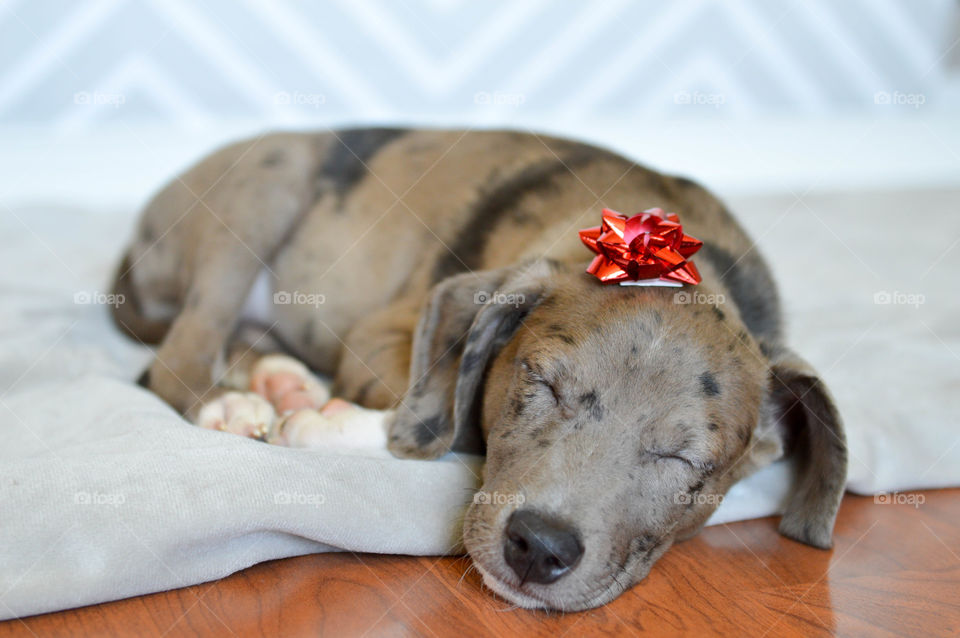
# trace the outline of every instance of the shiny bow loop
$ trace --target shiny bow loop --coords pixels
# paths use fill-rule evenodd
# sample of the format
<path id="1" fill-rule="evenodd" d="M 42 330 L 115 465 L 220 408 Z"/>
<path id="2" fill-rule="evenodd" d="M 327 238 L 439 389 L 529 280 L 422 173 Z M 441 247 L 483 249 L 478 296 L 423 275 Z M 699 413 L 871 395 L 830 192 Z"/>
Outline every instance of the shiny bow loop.
<path id="1" fill-rule="evenodd" d="M 632 281 L 660 279 L 664 281 L 691 284 L 698 284 L 702 280 L 694 264 L 687 260 L 702 247 L 702 241 L 684 234 L 678 216 L 672 213 L 665 213 L 661 208 L 653 208 L 629 217 L 609 209 L 602 209 L 602 225 L 578 231 L 582 242 L 597 255 L 586 270 L 605 283 L 616 283 Z"/>

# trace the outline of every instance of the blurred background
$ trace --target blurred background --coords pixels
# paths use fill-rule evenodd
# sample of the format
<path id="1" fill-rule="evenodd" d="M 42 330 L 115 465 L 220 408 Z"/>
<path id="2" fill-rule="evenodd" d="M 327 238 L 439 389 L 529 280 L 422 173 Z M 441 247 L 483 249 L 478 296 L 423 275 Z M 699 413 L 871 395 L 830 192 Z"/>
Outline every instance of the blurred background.
<path id="1" fill-rule="evenodd" d="M 693 176 L 724 195 L 825 190 L 950 187 L 960 183 L 960 5 L 953 0 L 601 1 L 338 0 L 312 3 L 289 0 L 3 0 L 0 13 L 0 204 L 77 203 L 94 208 L 136 207 L 165 180 L 219 143 L 272 128 L 313 128 L 372 123 L 531 128 L 600 142 L 652 166 Z"/>

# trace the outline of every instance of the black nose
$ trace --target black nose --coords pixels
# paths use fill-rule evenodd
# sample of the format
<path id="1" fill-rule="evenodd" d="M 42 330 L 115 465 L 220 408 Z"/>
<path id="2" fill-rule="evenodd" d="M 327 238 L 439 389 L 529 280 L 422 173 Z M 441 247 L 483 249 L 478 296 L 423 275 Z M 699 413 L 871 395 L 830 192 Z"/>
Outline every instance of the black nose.
<path id="1" fill-rule="evenodd" d="M 504 553 L 505 560 L 519 577 L 522 583 L 529 582 L 548 584 L 555 581 L 574 568 L 582 555 L 583 550 L 573 528 L 557 522 L 549 522 L 531 510 L 522 509 L 516 511 L 510 516 L 505 530 Z"/>

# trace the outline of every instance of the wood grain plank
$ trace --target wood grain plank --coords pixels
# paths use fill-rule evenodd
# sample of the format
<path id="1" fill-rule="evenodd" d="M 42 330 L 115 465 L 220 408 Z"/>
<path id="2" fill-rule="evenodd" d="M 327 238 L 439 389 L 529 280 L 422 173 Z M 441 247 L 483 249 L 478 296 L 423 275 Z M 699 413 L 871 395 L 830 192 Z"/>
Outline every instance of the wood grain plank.
<path id="1" fill-rule="evenodd" d="M 670 550 L 644 581 L 604 608 L 573 614 L 520 610 L 486 591 L 468 559 L 340 554 L 313 555 L 265 563 L 209 584 L 1 623 L 0 636 L 228 636 L 233 635 L 334 636 L 500 636 L 517 634 L 558 638 L 565 635 L 615 636 L 651 632 L 670 635 L 840 636 L 960 636 L 960 489 L 922 492 L 926 502 L 919 506 L 875 503 L 873 498 L 847 495 L 838 518 L 833 551 L 821 552 L 778 536 L 774 517 L 714 527 Z"/>

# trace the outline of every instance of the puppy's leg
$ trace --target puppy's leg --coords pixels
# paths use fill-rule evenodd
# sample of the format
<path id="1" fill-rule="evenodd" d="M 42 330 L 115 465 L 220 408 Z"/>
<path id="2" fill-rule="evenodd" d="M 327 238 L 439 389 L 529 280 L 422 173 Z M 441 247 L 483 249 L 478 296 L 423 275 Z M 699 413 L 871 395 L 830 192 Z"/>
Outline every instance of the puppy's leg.
<path id="1" fill-rule="evenodd" d="M 192 421 L 218 380 L 214 374 L 214 367 L 233 331 L 251 287 L 260 270 L 265 268 L 299 218 L 299 211 L 288 210 L 262 215 L 269 219 L 246 219 L 229 228 L 211 215 L 198 235 L 202 238 L 194 247 L 192 270 L 193 274 L 182 308 L 157 352 L 156 359 L 148 370 L 147 386 Z M 249 210 L 251 204 L 238 200 L 237 205 L 247 207 L 250 218 L 257 214 Z"/>
<path id="2" fill-rule="evenodd" d="M 220 250 L 213 250 L 207 253 L 208 257 L 197 269 L 197 277 L 191 284 L 186 303 L 157 352 L 156 358 L 148 371 L 147 383 L 149 388 L 192 420 L 206 396 L 215 385 L 214 366 L 225 345 L 251 286 L 261 266 L 251 255 L 245 255 L 224 245 Z"/>
<path id="3" fill-rule="evenodd" d="M 192 183 L 197 203 L 183 220 L 184 227 L 178 272 L 186 284 L 179 312 L 157 353 L 157 358 L 148 371 L 147 386 L 189 418 L 194 418 L 207 393 L 216 385 L 212 370 L 231 333 L 254 281 L 261 269 L 267 268 L 302 218 L 317 201 L 316 171 L 324 156 L 328 138 L 291 135 L 276 135 L 227 148 L 199 165 L 181 180 Z M 175 217 L 173 228 L 182 223 Z"/>
<path id="4" fill-rule="evenodd" d="M 334 395 L 372 409 L 389 409 L 399 402 L 407 388 L 409 377 L 412 336 L 416 327 L 422 302 L 416 298 L 396 302 L 360 321 L 350 332 L 344 341 L 341 359 L 334 381 Z"/>

